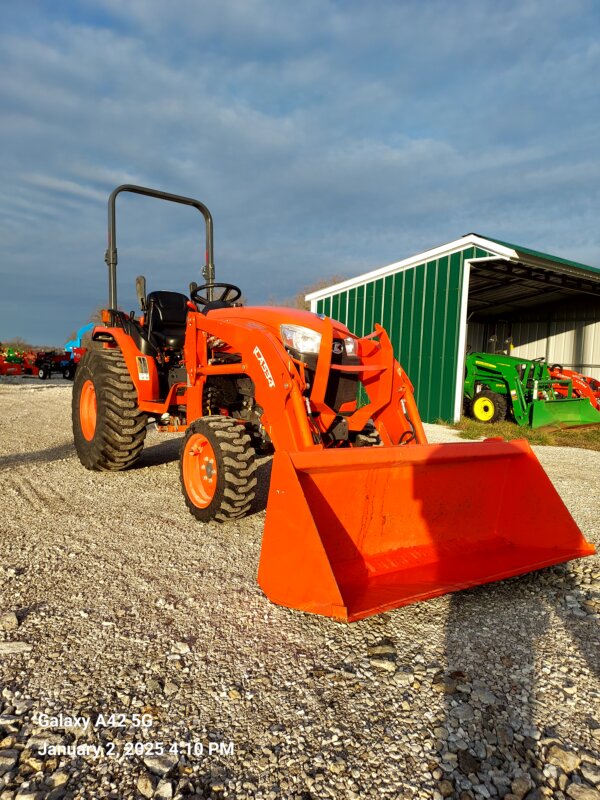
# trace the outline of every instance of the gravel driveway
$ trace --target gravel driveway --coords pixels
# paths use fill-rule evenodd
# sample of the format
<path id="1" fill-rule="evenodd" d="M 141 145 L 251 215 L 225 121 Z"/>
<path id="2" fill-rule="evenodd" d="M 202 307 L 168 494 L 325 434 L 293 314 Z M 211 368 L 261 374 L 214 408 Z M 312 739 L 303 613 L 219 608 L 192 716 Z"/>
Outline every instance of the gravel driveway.
<path id="1" fill-rule="evenodd" d="M 600 566 L 596 557 L 400 609 L 349 625 L 276 607 L 266 600 L 255 581 L 267 494 L 259 492 L 254 515 L 238 523 L 201 525 L 192 518 L 181 499 L 178 472 L 178 438 L 150 431 L 140 465 L 124 474 L 90 473 L 81 467 L 73 449 L 70 427 L 70 383 L 4 378 L 0 380 L 0 498 L 0 800 L 51 798 L 297 798 L 504 798 L 600 800 Z M 539 458 L 587 538 L 600 546 L 600 453 L 568 448 L 535 448 Z M 455 433 L 428 425 L 431 441 L 454 437 Z M 266 490 L 270 461 L 261 462 L 259 479 Z"/>

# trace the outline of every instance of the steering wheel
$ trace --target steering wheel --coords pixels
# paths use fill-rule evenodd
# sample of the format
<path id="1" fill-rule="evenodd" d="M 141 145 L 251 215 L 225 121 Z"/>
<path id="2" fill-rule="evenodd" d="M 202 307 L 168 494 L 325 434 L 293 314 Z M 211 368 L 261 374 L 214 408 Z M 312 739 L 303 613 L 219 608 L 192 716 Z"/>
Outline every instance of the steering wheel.
<path id="1" fill-rule="evenodd" d="M 531 360 L 535 363 L 539 363 L 547 361 L 546 360 L 544 356 L 540 356 L 533 359 Z"/>
<path id="2" fill-rule="evenodd" d="M 225 283 L 208 283 L 197 287 L 190 292 L 190 296 L 193 301 L 204 307 L 213 302 L 220 302 L 229 304 L 234 302 L 240 298 L 242 293 L 241 289 L 233 284 Z M 221 293 L 211 300 L 206 296 L 200 294 L 201 290 L 222 289 Z"/>

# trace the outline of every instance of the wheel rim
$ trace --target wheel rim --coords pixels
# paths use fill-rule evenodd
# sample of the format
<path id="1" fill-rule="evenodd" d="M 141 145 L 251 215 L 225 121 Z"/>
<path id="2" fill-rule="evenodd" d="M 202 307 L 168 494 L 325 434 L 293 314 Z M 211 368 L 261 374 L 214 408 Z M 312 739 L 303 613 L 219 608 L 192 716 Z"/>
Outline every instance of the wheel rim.
<path id="1" fill-rule="evenodd" d="M 478 398 L 473 405 L 473 412 L 477 419 L 484 422 L 490 421 L 494 415 L 495 409 L 494 405 L 489 398 L 483 397 L 485 398 Z"/>
<path id="2" fill-rule="evenodd" d="M 183 476 L 185 488 L 189 498 L 194 505 L 200 508 L 207 508 L 215 495 L 217 485 L 217 467 L 215 454 L 212 446 L 207 438 L 201 434 L 192 434 L 186 443 L 183 455 Z"/>
<path id="3" fill-rule="evenodd" d="M 89 441 L 93 439 L 95 433 L 97 416 L 97 402 L 94 384 L 91 380 L 87 380 L 82 387 L 80 399 L 80 419 L 82 432 L 85 439 Z"/>

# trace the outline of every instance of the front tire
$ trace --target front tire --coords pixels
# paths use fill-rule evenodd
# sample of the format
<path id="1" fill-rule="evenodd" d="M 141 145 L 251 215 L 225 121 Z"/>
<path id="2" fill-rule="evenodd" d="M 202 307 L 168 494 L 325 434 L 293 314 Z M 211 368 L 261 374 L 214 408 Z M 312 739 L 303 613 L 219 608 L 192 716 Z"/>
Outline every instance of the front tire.
<path id="1" fill-rule="evenodd" d="M 72 404 L 72 423 L 76 451 L 83 466 L 91 470 L 112 471 L 125 469 L 136 462 L 142 451 L 146 434 L 147 414 L 139 410 L 136 390 L 120 350 L 91 349 L 84 354 L 75 373 Z"/>
<path id="2" fill-rule="evenodd" d="M 251 445 L 251 440 L 244 427 L 229 417 L 219 416 L 197 418 L 187 429 L 180 455 L 180 475 L 182 490 L 187 507 L 197 519 L 206 522 L 213 520 L 220 522 L 242 518 L 248 513 L 255 495 L 256 477 L 255 451 Z"/>
<path id="3" fill-rule="evenodd" d="M 503 395 L 489 390 L 483 390 L 476 394 L 471 403 L 470 408 L 471 416 L 477 421 L 491 424 L 505 419 L 507 412 L 507 400 Z"/>

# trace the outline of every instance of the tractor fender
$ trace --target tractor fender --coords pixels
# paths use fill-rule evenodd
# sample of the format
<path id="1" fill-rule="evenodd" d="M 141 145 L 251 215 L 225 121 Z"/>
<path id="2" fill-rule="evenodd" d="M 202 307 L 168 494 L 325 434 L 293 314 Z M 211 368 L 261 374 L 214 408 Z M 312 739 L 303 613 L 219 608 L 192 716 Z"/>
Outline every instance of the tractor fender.
<path id="1" fill-rule="evenodd" d="M 118 348 L 121 352 L 138 395 L 138 402 L 155 401 L 159 399 L 159 386 L 158 373 L 155 360 L 152 356 L 144 355 L 135 344 L 132 338 L 122 328 L 98 326 L 92 332 L 92 341 L 101 342 L 106 349 Z"/>

